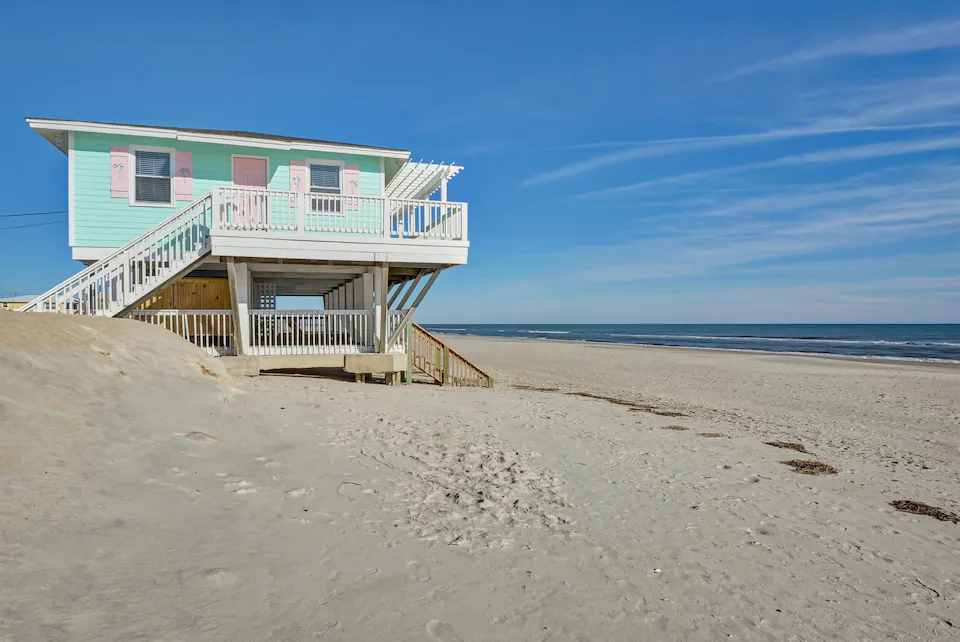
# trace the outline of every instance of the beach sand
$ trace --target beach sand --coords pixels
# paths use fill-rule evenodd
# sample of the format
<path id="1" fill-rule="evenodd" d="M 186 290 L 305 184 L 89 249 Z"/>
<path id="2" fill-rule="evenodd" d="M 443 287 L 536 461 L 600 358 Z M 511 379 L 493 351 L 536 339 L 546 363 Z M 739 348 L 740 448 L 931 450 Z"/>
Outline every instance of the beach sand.
<path id="1" fill-rule="evenodd" d="M 740 353 L 450 337 L 450 344 L 497 377 L 495 389 L 446 389 L 425 385 L 387 387 L 305 375 L 231 379 L 221 364 L 164 330 L 133 321 L 0 313 L 0 640 L 799 640 L 956 639 L 960 634 L 960 524 L 894 510 L 890 501 L 916 500 L 956 513 L 960 507 L 960 369 Z M 781 460 L 818 460 L 836 468 L 836 475 L 800 475 Z M 800 443 L 811 455 L 769 445 L 771 441 Z"/>

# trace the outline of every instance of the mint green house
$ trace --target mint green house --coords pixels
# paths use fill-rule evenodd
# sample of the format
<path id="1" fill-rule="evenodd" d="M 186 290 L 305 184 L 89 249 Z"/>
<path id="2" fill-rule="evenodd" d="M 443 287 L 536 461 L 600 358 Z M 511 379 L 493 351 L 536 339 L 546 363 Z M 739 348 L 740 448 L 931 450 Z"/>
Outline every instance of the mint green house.
<path id="1" fill-rule="evenodd" d="M 29 118 L 26 123 L 68 157 L 69 239 L 73 258 L 88 266 L 23 307 L 27 311 L 130 317 L 166 326 L 215 355 L 247 357 L 261 368 L 338 365 L 358 374 L 405 371 L 416 362 L 413 345 L 436 339 L 411 322 L 413 313 L 441 271 L 468 261 L 467 204 L 447 199 L 447 184 L 462 168 L 452 164 L 411 162 L 406 150 L 247 132 Z M 449 351 L 438 348 L 417 366 L 435 379 L 468 383 L 469 376 L 455 375 Z M 322 298 L 322 309 L 277 310 L 277 296 Z"/>

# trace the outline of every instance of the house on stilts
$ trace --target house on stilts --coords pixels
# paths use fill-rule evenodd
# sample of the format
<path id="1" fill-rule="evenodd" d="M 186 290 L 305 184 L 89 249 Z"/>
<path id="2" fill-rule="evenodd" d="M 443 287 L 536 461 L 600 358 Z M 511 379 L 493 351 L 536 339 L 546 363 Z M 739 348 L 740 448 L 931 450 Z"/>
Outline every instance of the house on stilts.
<path id="1" fill-rule="evenodd" d="M 69 239 L 73 257 L 87 267 L 25 305 L 20 311 L 124 317 L 163 326 L 216 356 L 238 356 L 254 369 L 339 367 L 362 378 L 383 372 L 386 382 L 411 381 L 414 370 L 448 385 L 491 385 L 489 376 L 412 321 L 414 313 L 442 270 L 468 262 L 468 204 L 448 200 L 448 183 L 462 168 L 452 164 L 411 162 L 409 151 L 248 132 L 27 118 L 28 124 L 68 157 Z M 305 297 L 314 309 L 277 309 L 277 297 Z"/>

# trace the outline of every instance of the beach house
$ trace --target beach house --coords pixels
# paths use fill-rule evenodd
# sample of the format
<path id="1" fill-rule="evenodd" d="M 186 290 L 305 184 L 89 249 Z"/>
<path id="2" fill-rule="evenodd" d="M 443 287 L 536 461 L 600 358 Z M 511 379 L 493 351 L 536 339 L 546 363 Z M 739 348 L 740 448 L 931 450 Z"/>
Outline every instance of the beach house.
<path id="1" fill-rule="evenodd" d="M 409 381 L 415 369 L 437 381 L 454 385 L 490 385 L 488 376 L 412 321 L 414 313 L 442 271 L 468 262 L 468 204 L 448 199 L 448 184 L 462 168 L 454 164 L 411 161 L 407 150 L 247 132 L 29 118 L 26 123 L 67 157 L 69 241 L 73 257 L 87 267 L 25 305 L 21 311 L 125 317 L 162 325 L 216 356 L 239 356 L 256 368 L 339 367 L 358 376 L 385 372 L 387 382 Z"/>
<path id="2" fill-rule="evenodd" d="M 36 295 L 16 295 L 12 297 L 0 298 L 0 310 L 6 310 L 15 311 L 19 310 L 36 298 Z"/>

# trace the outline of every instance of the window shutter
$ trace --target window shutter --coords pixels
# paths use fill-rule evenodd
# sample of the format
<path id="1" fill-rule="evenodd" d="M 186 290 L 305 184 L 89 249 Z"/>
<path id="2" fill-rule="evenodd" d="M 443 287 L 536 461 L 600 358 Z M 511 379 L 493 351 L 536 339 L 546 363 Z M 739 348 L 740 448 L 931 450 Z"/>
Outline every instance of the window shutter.
<path id="1" fill-rule="evenodd" d="M 350 196 L 360 196 L 360 175 L 359 166 L 355 164 L 345 164 L 343 171 L 343 194 Z M 346 211 L 359 211 L 359 203 L 358 199 L 346 199 Z"/>
<path id="2" fill-rule="evenodd" d="M 178 150 L 176 153 L 176 167 L 174 179 L 175 189 L 175 196 L 177 201 L 194 201 L 193 180 L 192 152 Z"/>
<path id="3" fill-rule="evenodd" d="M 124 146 L 111 146 L 110 151 L 110 196 L 113 198 L 129 198 L 129 187 L 131 179 L 130 174 L 133 170 L 131 166 L 128 147 Z"/>
<path id="4" fill-rule="evenodd" d="M 309 191 L 309 187 L 306 162 L 301 160 L 290 160 L 290 191 L 304 193 Z"/>

